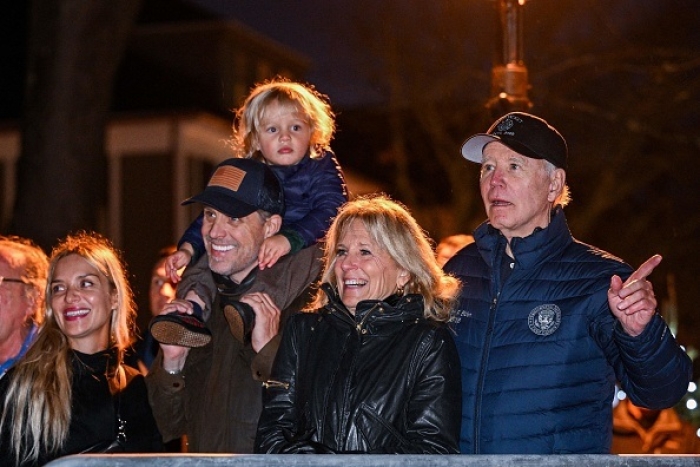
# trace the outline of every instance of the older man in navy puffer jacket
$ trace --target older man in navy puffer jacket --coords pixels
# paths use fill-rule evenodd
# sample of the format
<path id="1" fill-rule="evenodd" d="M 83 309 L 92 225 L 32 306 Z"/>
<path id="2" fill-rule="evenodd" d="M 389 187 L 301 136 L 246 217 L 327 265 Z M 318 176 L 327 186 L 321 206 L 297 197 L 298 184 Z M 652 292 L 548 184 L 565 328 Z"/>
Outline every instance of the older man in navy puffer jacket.
<path id="1" fill-rule="evenodd" d="M 656 311 L 656 301 L 651 283 L 646 279 L 662 259 L 655 254 L 636 271 L 608 253 L 574 239 L 568 229 L 563 209 L 570 197 L 566 183 L 567 147 L 562 136 L 542 119 L 529 114 L 513 112 L 496 121 L 486 134 L 474 135 L 463 144 L 462 156 L 481 165 L 480 189 L 489 220 L 474 231 L 475 242 L 458 253 L 444 268 L 463 280 L 463 290 L 453 321 L 462 366 L 463 396 L 461 447 L 462 453 L 494 454 L 609 453 L 612 435 L 612 401 L 616 380 L 636 404 L 651 408 L 671 407 L 682 398 L 692 377 L 691 362 Z"/>

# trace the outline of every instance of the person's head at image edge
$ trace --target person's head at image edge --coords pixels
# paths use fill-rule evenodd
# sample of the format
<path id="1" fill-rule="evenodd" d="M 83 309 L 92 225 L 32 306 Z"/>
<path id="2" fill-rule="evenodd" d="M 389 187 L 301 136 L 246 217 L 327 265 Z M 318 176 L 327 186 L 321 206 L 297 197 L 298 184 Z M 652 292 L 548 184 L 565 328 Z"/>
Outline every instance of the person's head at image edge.
<path id="1" fill-rule="evenodd" d="M 168 256 L 176 251 L 176 247 L 172 244 L 161 249 L 158 254 L 158 258 L 154 264 L 151 273 L 151 280 L 149 286 L 149 306 L 151 314 L 155 316 L 159 314 L 165 304 L 175 298 L 176 285 L 173 284 L 166 271 L 165 267 Z"/>
<path id="2" fill-rule="evenodd" d="M 569 188 L 566 182 L 566 172 L 568 161 L 568 151 L 566 143 L 561 134 L 544 120 L 531 114 L 519 112 L 512 112 L 500 118 L 484 133 L 467 138 L 460 151 L 467 160 L 481 164 L 480 190 L 486 213 L 492 226 L 499 230 L 509 241 L 514 237 L 527 237 L 537 228 L 544 228 L 549 224 L 552 208 L 557 205 L 566 206 L 570 200 Z"/>
<path id="3" fill-rule="evenodd" d="M 15 236 L 0 236 L 0 305 L 0 365 L 16 357 L 25 343 L 33 327 L 37 327 L 43 322 L 44 310 L 44 297 L 48 264 L 48 259 L 45 253 L 30 240 Z"/>
<path id="4" fill-rule="evenodd" d="M 417 294 L 424 298 L 424 317 L 438 321 L 447 321 L 453 304 L 459 291 L 459 281 L 453 277 L 445 274 L 437 263 L 429 240 L 422 229 L 404 206 L 384 195 L 373 195 L 358 198 L 343 205 L 333 222 L 326 237 L 323 274 L 320 282 L 329 284 L 336 290 L 341 301 L 353 314 L 357 304 L 363 300 L 383 300 L 394 294 L 404 295 Z M 311 308 L 319 308 L 329 302 L 326 294 L 320 289 Z"/>
<path id="5" fill-rule="evenodd" d="M 466 246 L 474 242 L 474 238 L 472 235 L 462 234 L 454 234 L 441 239 L 435 249 L 436 258 L 439 265 L 442 267 L 459 251 Z"/>
<path id="6" fill-rule="evenodd" d="M 11 418 L 15 422 L 11 433 L 11 446 L 19 448 L 18 459 L 32 460 L 42 452 L 58 452 L 66 441 L 71 420 L 72 375 L 71 352 L 94 353 L 111 349 L 116 351 L 118 363 L 121 363 L 125 350 L 133 343 L 135 307 L 122 258 L 109 240 L 95 233 L 81 232 L 68 236 L 53 249 L 49 264 L 46 292 L 45 321 L 35 343 L 17 366 L 5 398 L 4 407 L 15 409 L 3 411 L 2 426 Z M 51 391 L 52 397 L 46 399 L 44 391 Z"/>
<path id="7" fill-rule="evenodd" d="M 234 150 L 239 157 L 253 157 L 272 165 L 294 165 L 300 162 L 307 153 L 311 158 L 319 157 L 330 150 L 330 144 L 335 131 L 334 115 L 326 97 L 318 92 L 313 87 L 282 78 L 278 78 L 258 85 L 253 89 L 236 115 L 233 130 L 234 135 L 233 142 Z"/>
<path id="8" fill-rule="evenodd" d="M 198 203 L 204 206 L 202 233 L 210 267 L 213 272 L 239 282 L 245 278 L 258 264 L 258 253 L 264 240 L 278 232 L 281 226 L 284 209 L 284 195 L 278 180 L 272 171 L 265 164 L 254 159 L 232 158 L 220 163 L 214 171 L 205 189 L 200 193 L 186 200 L 182 204 Z"/>

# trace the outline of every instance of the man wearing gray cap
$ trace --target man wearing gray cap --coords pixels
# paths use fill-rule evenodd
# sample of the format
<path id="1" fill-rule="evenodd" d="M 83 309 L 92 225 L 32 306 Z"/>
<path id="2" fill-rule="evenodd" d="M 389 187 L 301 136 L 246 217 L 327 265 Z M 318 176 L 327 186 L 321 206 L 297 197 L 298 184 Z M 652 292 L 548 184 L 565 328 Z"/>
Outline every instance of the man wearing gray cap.
<path id="1" fill-rule="evenodd" d="M 461 448 L 462 453 L 491 454 L 609 453 L 612 435 L 612 402 L 616 380 L 635 403 L 652 408 L 671 407 L 683 397 L 691 379 L 691 363 L 656 310 L 657 302 L 647 277 L 662 259 L 655 254 L 636 271 L 616 257 L 571 237 L 563 210 L 569 199 L 566 175 L 568 152 L 566 142 L 559 132 L 542 119 L 530 114 L 513 112 L 497 120 L 486 133 L 473 136 L 462 145 L 462 156 L 481 165 L 480 189 L 488 220 L 474 231 L 475 242 L 462 250 L 445 265 L 445 270 L 461 279 L 463 287 L 453 320 L 455 339 L 461 358 L 463 389 Z"/>
<path id="2" fill-rule="evenodd" d="M 182 204 L 199 203 L 204 207 L 202 233 L 207 255 L 191 268 L 187 268 L 178 286 L 177 299 L 165 305 L 156 324 L 166 329 L 163 334 L 189 328 L 189 338 L 196 338 L 200 324 L 182 318 L 196 309 L 212 309 L 204 316 L 207 342 L 188 347 L 161 342 L 161 350 L 147 378 L 153 412 L 165 442 L 186 435 L 189 452 L 252 453 L 257 424 L 262 407 L 261 381 L 266 379 L 279 342 L 279 332 L 287 315 L 304 305 L 305 291 L 319 275 L 321 248 L 315 245 L 283 258 L 270 268 L 258 270 L 258 253 L 264 239 L 277 233 L 281 225 L 284 208 L 283 193 L 275 174 L 264 164 L 254 159 L 228 159 L 217 166 L 203 192 L 188 199 Z M 256 313 L 250 341 L 241 342 L 231 335 L 222 309 L 235 300 L 245 301 Z M 273 283 L 284 284 L 284 293 L 278 291 L 273 300 L 271 292 L 249 292 L 253 285 L 260 282 Z M 202 273 L 203 269 L 209 271 L 209 280 Z M 183 298 L 181 289 L 190 291 Z"/>

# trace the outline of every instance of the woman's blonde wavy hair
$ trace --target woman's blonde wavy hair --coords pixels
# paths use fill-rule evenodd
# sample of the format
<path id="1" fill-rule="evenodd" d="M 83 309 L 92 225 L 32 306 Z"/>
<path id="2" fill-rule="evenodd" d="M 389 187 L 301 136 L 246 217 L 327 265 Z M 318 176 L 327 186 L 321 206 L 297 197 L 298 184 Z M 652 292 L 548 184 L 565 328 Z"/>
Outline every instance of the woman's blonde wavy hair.
<path id="1" fill-rule="evenodd" d="M 337 244 L 355 220 L 361 221 L 376 244 L 387 252 L 400 268 L 408 271 L 410 278 L 403 290 L 403 294 L 421 294 L 425 301 L 424 316 L 429 319 L 443 322 L 448 320 L 460 289 L 460 282 L 454 277 L 446 274 L 437 263 L 429 238 L 404 205 L 383 194 L 375 194 L 358 198 L 345 204 L 341 207 L 326 236 L 323 272 L 321 282 L 337 287 L 337 279 L 334 269 L 336 258 Z M 326 295 L 320 288 L 312 305 L 314 309 L 324 306 L 329 301 Z M 375 297 L 380 300 L 386 297 Z"/>

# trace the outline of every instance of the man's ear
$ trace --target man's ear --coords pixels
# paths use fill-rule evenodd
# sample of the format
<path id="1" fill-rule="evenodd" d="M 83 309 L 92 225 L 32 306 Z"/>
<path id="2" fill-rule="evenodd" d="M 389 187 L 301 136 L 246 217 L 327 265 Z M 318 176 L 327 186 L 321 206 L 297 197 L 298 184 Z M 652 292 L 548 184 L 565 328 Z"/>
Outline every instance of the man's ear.
<path id="1" fill-rule="evenodd" d="M 278 233 L 282 225 L 282 217 L 276 214 L 272 214 L 269 218 L 266 219 L 264 227 L 264 233 L 265 237 L 263 238 L 268 238 Z"/>
<path id="2" fill-rule="evenodd" d="M 560 168 L 556 168 L 550 177 L 549 188 L 548 196 L 547 197 L 549 202 L 554 202 L 559 196 L 562 192 L 565 186 L 566 182 L 566 172 Z"/>
<path id="3" fill-rule="evenodd" d="M 28 303 L 25 319 L 31 319 L 34 315 L 41 297 L 39 293 L 32 291 L 31 292 L 27 291 L 25 297 Z"/>

